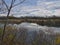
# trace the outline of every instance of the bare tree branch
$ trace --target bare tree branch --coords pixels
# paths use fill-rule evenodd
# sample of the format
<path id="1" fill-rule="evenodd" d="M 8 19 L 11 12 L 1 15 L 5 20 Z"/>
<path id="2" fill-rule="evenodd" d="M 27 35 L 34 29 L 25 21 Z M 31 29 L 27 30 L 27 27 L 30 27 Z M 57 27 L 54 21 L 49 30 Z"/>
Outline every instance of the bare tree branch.
<path id="1" fill-rule="evenodd" d="M 8 6 L 4 0 L 2 0 L 2 1 L 8 10 Z"/>
<path id="2" fill-rule="evenodd" d="M 13 6 L 13 7 L 18 6 L 18 5 L 23 3 L 25 0 L 22 1 L 14 5 Z"/>
<path id="3" fill-rule="evenodd" d="M 14 4 L 16 0 L 12 0 L 10 4 L 12 5 L 9 6 L 7 5 L 5 1 L 6 0 L 2 0 L 2 1 L 6 7 L 8 11 L 7 12 L 6 22 L 5 23 L 2 35 L 1 44 L 2 45 L 3 45 L 3 41 L 5 33 L 6 27 L 6 26 L 8 23 L 8 18 L 10 14 L 12 8 L 24 2 L 25 0 L 22 1 L 14 5 Z"/>

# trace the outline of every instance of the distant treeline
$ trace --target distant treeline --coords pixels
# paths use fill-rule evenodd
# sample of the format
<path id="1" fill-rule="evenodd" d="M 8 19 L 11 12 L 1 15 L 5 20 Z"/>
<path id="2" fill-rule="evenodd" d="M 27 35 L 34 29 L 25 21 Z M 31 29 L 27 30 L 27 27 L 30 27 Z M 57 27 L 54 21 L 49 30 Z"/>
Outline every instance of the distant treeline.
<path id="1" fill-rule="evenodd" d="M 25 18 L 29 19 L 27 18 L 32 19 L 60 19 L 60 17 L 56 16 L 48 17 L 40 17 L 36 16 L 38 17 L 34 16 L 24 16 L 18 17 L 10 16 L 7 18 L 12 19 L 25 19 Z M 0 19 L 6 19 L 6 16 L 1 16 Z"/>
<path id="2" fill-rule="evenodd" d="M 27 17 L 29 16 L 21 17 L 17 17 L 9 16 L 8 19 L 9 19 L 8 23 L 12 23 L 21 24 L 19 23 L 25 22 L 36 23 L 43 26 L 45 25 L 50 26 L 60 27 L 60 17 L 52 16 L 54 17 L 31 17 L 33 16 Z M 0 22 L 5 22 L 6 21 L 6 17 L 0 17 Z"/>

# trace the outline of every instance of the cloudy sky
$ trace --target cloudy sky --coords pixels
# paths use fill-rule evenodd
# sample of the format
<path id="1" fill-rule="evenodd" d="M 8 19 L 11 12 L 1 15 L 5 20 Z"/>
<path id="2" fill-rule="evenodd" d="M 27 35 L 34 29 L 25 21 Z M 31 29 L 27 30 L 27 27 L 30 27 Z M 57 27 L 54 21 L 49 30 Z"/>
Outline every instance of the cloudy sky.
<path id="1" fill-rule="evenodd" d="M 11 10 L 11 14 L 13 14 L 18 17 L 21 16 L 52 16 L 53 15 L 60 16 L 60 0 L 26 0 L 24 3 L 14 8 L 12 12 Z M 8 2 L 9 2 L 9 1 L 8 0 Z"/>

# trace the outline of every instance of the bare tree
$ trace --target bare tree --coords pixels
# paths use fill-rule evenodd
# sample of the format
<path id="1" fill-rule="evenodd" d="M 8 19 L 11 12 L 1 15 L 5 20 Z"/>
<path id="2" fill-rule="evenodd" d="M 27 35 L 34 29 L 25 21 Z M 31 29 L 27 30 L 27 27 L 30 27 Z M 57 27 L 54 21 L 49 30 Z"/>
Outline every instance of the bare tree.
<path id="1" fill-rule="evenodd" d="M 0 3 L 2 1 L 2 5 L 3 3 L 7 11 L 6 23 L 5 21 L 3 32 L 1 41 L 1 45 L 3 45 L 3 41 L 4 37 L 3 39 L 5 33 L 6 27 L 6 26 L 8 23 L 8 18 L 13 7 L 14 8 L 16 6 L 17 6 L 23 3 L 25 0 L 19 0 L 18 4 L 16 1 L 18 0 L 8 0 L 11 1 L 9 6 L 8 4 L 9 3 L 5 1 L 7 0 L 0 0 Z"/>

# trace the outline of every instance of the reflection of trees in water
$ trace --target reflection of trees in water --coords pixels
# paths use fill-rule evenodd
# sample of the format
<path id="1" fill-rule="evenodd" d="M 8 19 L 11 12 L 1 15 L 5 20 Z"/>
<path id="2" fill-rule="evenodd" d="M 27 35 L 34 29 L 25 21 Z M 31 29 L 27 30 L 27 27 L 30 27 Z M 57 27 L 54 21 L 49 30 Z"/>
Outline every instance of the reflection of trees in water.
<path id="1" fill-rule="evenodd" d="M 52 34 L 47 34 L 41 29 L 40 28 L 38 32 L 35 30 L 32 31 L 28 31 L 28 29 L 24 27 L 20 27 L 17 29 L 16 25 L 12 25 L 10 24 L 6 26 L 6 29 L 4 39 L 4 45 L 6 44 L 7 45 L 56 45 L 55 40 L 56 38 L 55 37 L 59 34 L 55 35 L 54 33 L 51 33 L 51 31 L 45 31 L 48 32 Z M 57 43 L 59 43 L 58 41 Z M 49 28 L 49 30 L 50 30 L 50 29 Z M 59 36 L 58 35 L 58 37 L 59 37 Z M 0 38 L 1 38 L 1 37 L 0 36 Z M 56 41 L 57 41 L 57 40 L 56 39 Z"/>

